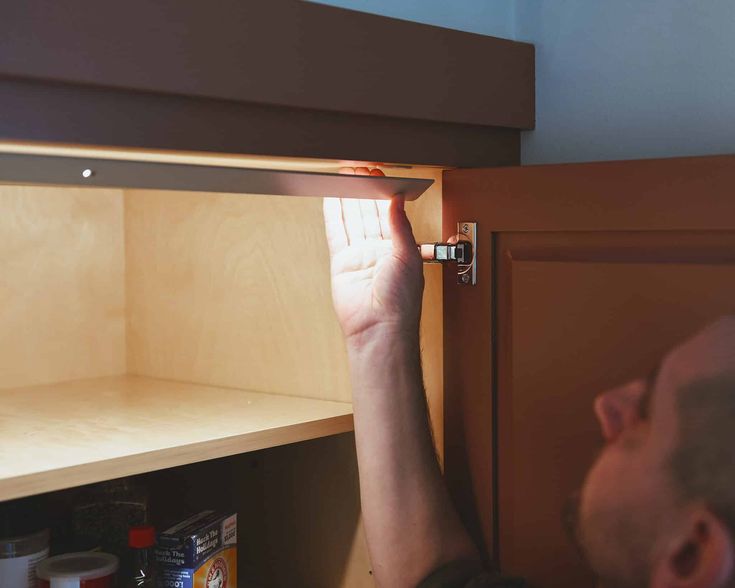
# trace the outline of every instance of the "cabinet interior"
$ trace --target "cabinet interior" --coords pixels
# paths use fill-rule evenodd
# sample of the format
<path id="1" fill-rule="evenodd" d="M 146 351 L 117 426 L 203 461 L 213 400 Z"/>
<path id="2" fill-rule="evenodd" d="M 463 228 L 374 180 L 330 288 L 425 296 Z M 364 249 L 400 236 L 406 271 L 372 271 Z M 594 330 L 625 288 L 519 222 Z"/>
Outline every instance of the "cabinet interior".
<path id="1" fill-rule="evenodd" d="M 271 505 L 264 533 L 277 534 L 285 558 L 326 573 L 333 561 L 325 556 L 304 561 L 315 538 L 346 526 L 357 534 L 357 482 L 324 480 L 317 472 L 326 467 L 335 479 L 356 471 L 352 434 L 324 437 L 351 430 L 350 390 L 345 348 L 331 305 L 328 252 L 323 227 L 321 199 L 141 189 L 0 184 L 0 424 L 4 441 L 0 446 L 0 501 L 146 472 L 169 492 L 174 506 L 183 499 L 172 488 L 198 469 L 212 467 L 234 484 L 232 498 L 244 509 L 250 477 L 249 454 L 192 467 L 187 464 L 320 437 L 324 439 L 258 452 L 273 464 L 264 495 Z M 438 449 L 442 448 L 442 318 L 441 267 L 425 266 L 426 285 L 422 326 L 422 349 L 428 400 Z M 406 205 L 418 241 L 441 241 L 441 169 L 381 166 L 386 174 L 435 179 L 435 184 L 419 199 Z M 252 418 L 239 391 L 258 393 L 257 399 L 296 399 L 291 407 L 274 402 L 272 426 L 253 423 L 223 441 L 215 406 L 238 411 L 229 420 Z M 200 156 L 196 154 L 134 153 L 97 149 L 94 156 L 136 158 L 141 161 L 176 161 L 250 166 L 252 158 Z M 363 545 L 343 560 L 362 562 L 342 577 L 312 585 L 365 585 L 366 556 Z M 282 165 L 333 170 L 354 162 L 283 160 Z M 107 455 L 98 451 L 109 438 L 123 439 Z M 34 152 L 83 154 L 77 149 L 51 147 Z M 169 404 L 135 400 L 166 393 Z M 187 414 L 189 430 L 177 428 L 177 414 Z M 140 438 L 158 440 L 156 447 L 137 447 Z M 272 512 L 280 510 L 283 519 L 271 526 Z M 248 531 L 251 520 L 240 518 L 241 533 Z M 143 383 L 133 395 L 127 382 Z M 269 585 L 290 585 L 285 577 Z M 108 411 L 108 404 L 126 409 Z"/>
<path id="2" fill-rule="evenodd" d="M 373 585 L 371 570 L 361 526 L 357 470 L 354 458 L 354 436 L 348 433 L 142 474 L 128 479 L 147 496 L 150 523 L 160 530 L 205 508 L 224 513 L 238 512 L 238 585 L 250 587 L 293 586 L 321 586 L 368 587 Z M 51 552 L 67 552 L 73 507 L 82 502 L 89 485 L 45 494 L 43 504 L 50 513 Z"/>

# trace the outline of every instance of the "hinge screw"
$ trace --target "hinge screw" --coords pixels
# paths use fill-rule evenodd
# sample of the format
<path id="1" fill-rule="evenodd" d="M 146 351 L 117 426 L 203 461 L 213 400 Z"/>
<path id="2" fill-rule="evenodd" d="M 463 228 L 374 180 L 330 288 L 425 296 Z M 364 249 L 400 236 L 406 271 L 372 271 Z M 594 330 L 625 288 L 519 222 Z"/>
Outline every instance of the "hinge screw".
<path id="1" fill-rule="evenodd" d="M 469 233 L 470 228 L 469 224 L 465 223 L 462 226 L 462 232 L 466 234 L 467 233 Z"/>
<path id="2" fill-rule="evenodd" d="M 463 274 L 461 277 L 461 279 L 462 283 L 466 284 L 469 283 L 470 279 L 470 276 L 467 274 Z"/>

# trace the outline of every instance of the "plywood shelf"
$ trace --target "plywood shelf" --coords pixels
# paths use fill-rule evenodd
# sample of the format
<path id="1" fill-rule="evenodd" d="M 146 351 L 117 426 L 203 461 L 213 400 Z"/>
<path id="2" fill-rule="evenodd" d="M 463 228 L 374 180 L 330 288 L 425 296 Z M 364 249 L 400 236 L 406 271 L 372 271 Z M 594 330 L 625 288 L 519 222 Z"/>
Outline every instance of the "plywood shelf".
<path id="1" fill-rule="evenodd" d="M 318 400 L 199 385 L 135 376 L 119 376 L 81 380 L 49 385 L 0 390 L 0 501 L 130 475 L 336 434 L 352 430 L 352 408 L 349 403 Z"/>

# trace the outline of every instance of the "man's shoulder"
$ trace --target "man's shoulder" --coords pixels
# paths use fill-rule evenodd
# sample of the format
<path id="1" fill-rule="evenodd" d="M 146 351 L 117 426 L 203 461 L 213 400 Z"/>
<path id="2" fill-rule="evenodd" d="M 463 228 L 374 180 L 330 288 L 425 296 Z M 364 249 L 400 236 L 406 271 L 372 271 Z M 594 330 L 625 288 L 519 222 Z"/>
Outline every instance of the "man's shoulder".
<path id="1" fill-rule="evenodd" d="M 479 562 L 469 561 L 456 561 L 445 565 L 435 571 L 431 575 L 421 582 L 417 588 L 523 588 L 527 585 L 522 579 L 505 577 L 497 573 L 489 572 L 483 569 Z"/>

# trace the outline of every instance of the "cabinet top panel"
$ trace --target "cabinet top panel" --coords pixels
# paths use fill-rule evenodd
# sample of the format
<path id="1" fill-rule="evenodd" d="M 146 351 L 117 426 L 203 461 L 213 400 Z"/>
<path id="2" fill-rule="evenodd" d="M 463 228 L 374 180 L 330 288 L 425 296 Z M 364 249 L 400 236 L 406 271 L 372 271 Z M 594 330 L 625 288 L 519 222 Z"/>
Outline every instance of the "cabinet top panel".
<path id="1" fill-rule="evenodd" d="M 117 376 L 22 388 L 0 390 L 0 501 L 242 453 L 349 431 L 353 429 L 351 404 L 308 399 L 131 376 Z"/>
<path id="2" fill-rule="evenodd" d="M 65 2 L 7 0 L 0 9 L 0 20 L 5 26 L 0 42 L 0 75 L 75 84 L 335 112 L 509 128 L 532 128 L 534 116 L 534 47 L 529 44 L 399 20 L 295 0 L 244 2 L 237 0 L 204 3 L 194 0 L 155 3 L 139 0 L 90 8 L 87 3 L 76 0 Z"/>

